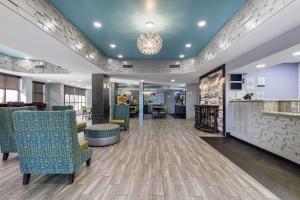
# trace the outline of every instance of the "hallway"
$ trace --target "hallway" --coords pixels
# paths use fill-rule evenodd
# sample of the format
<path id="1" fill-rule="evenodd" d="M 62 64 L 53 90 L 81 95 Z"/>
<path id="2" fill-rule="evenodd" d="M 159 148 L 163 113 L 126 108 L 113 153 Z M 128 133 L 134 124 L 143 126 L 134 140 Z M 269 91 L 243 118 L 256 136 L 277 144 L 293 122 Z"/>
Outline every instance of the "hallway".
<path id="1" fill-rule="evenodd" d="M 137 119 L 131 120 L 130 132 L 122 132 L 121 142 L 112 146 L 94 149 L 91 167 L 82 166 L 77 174 L 73 185 L 67 185 L 67 177 L 59 176 L 33 175 L 30 186 L 22 186 L 18 162 L 16 155 L 11 156 L 8 162 L 1 162 L 0 171 L 0 199 L 105 199 L 128 200 L 139 199 L 143 200 L 150 199 L 168 199 L 172 200 L 179 199 L 187 200 L 240 199 L 279 199 L 255 180 L 197 136 L 191 125 L 192 120 L 177 120 L 168 116 L 166 120 L 157 120 L 147 119 L 140 125 Z"/>

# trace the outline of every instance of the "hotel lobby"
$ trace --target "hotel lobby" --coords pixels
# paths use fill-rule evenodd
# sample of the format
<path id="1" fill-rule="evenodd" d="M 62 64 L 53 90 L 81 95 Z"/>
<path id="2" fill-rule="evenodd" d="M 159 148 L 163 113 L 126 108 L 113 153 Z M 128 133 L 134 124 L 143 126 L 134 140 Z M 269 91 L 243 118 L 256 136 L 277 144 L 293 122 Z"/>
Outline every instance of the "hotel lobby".
<path id="1" fill-rule="evenodd" d="M 300 0 L 121 0 L 117 1 L 95 0 L 0 0 L 0 200 L 38 199 L 53 200 L 217 200 L 300 200 Z"/>

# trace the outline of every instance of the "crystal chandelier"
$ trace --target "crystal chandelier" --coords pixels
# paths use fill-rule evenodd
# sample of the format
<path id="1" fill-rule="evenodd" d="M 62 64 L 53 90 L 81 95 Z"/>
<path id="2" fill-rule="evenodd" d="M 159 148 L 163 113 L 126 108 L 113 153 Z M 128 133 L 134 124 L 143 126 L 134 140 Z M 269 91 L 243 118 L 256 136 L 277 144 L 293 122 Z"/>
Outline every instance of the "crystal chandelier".
<path id="1" fill-rule="evenodd" d="M 137 40 L 137 46 L 140 52 L 146 55 L 154 55 L 159 53 L 162 47 L 162 40 L 159 34 L 150 32 L 146 33 L 140 34 Z M 153 22 L 147 22 L 146 25 L 151 28 L 153 26 Z"/>

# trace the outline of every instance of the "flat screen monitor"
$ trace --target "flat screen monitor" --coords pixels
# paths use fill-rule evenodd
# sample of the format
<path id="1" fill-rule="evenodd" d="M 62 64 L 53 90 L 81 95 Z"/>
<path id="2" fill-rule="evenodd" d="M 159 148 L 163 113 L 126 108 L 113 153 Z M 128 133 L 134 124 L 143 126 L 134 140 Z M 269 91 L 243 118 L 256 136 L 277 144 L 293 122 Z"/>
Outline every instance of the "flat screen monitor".
<path id="1" fill-rule="evenodd" d="M 234 81 L 242 81 L 242 74 L 231 74 L 231 79 L 229 80 Z"/>
<path id="2" fill-rule="evenodd" d="M 242 88 L 242 83 L 231 83 L 231 90 L 241 90 Z"/>

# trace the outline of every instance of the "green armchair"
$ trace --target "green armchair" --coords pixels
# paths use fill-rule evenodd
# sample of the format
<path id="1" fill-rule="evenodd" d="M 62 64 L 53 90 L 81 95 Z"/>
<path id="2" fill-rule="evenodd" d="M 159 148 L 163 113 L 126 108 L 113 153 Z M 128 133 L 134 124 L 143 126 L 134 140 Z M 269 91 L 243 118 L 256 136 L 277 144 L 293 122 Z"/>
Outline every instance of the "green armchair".
<path id="1" fill-rule="evenodd" d="M 15 139 L 15 135 L 13 123 L 13 112 L 23 110 L 36 110 L 36 106 L 26 106 L 24 107 L 1 107 L 0 110 L 0 141 L 1 151 L 3 154 L 3 160 L 5 161 L 9 158 L 9 153 L 17 153 L 17 149 Z"/>
<path id="2" fill-rule="evenodd" d="M 66 106 L 52 106 L 52 111 L 60 111 L 73 110 L 73 106 L 72 105 L 68 105 Z M 77 132 L 79 133 L 84 131 L 86 127 L 86 123 L 82 122 L 84 123 L 78 123 L 77 126 Z"/>
<path id="3" fill-rule="evenodd" d="M 112 108 L 111 123 L 120 125 L 121 128 L 122 126 L 125 130 L 125 131 L 129 129 L 129 122 L 130 116 L 129 105 L 114 105 Z"/>
<path id="4" fill-rule="evenodd" d="M 16 142 L 20 160 L 20 169 L 23 176 L 23 184 L 25 185 L 29 183 L 31 173 L 32 174 L 68 174 L 69 178 L 69 183 L 72 184 L 75 178 L 75 173 L 85 161 L 88 167 L 91 161 L 92 153 L 92 149 L 87 147 L 84 148 L 80 146 L 76 132 L 77 132 L 76 121 L 76 115 L 75 111 L 66 111 L 33 112 L 23 111 L 14 112 L 14 124 L 16 136 Z"/>
<path id="5" fill-rule="evenodd" d="M 60 111 L 69 110 L 73 110 L 73 106 L 71 105 L 64 106 L 60 106 L 56 105 L 58 106 L 52 106 L 52 110 L 55 111 Z"/>

